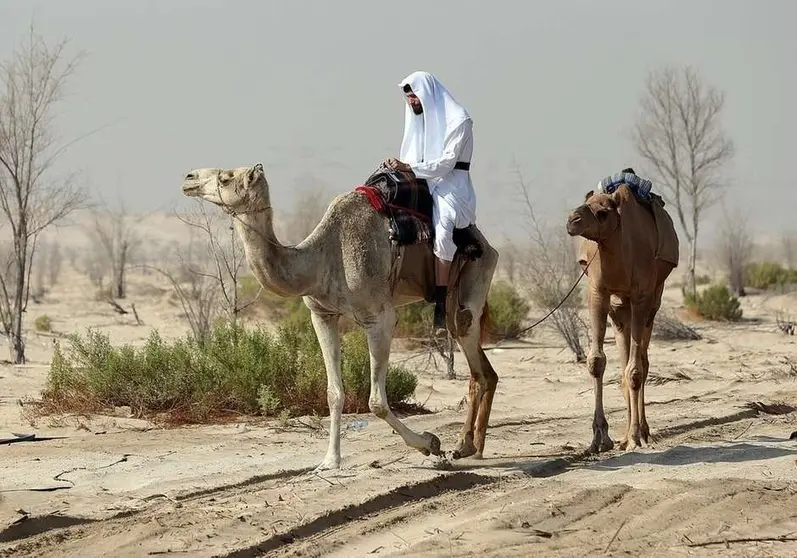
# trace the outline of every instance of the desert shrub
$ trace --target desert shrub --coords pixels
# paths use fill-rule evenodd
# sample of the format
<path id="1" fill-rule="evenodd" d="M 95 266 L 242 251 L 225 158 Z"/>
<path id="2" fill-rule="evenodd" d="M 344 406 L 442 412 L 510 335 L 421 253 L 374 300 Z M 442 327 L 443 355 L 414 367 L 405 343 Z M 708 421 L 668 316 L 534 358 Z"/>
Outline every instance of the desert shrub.
<path id="1" fill-rule="evenodd" d="M 710 320 L 725 321 L 738 321 L 742 316 L 742 312 L 738 298 L 732 296 L 726 285 L 713 285 L 698 293 L 695 296 L 685 291 L 684 296 L 685 306 L 700 316 Z"/>
<path id="2" fill-rule="evenodd" d="M 34 324 L 35 330 L 41 332 L 52 332 L 52 322 L 48 315 L 41 315 L 35 319 Z"/>
<path id="3" fill-rule="evenodd" d="M 790 284 L 797 283 L 797 270 L 786 268 L 775 262 L 750 263 L 745 270 L 745 284 L 751 287 L 761 289 L 768 289 L 774 287 L 780 287 Z"/>
<path id="4" fill-rule="evenodd" d="M 660 310 L 655 317 L 652 333 L 652 337 L 655 339 L 670 341 L 685 340 L 700 340 L 702 337 L 695 329 L 679 320 L 675 315 Z"/>
<path id="5" fill-rule="evenodd" d="M 492 285 L 488 300 L 490 316 L 492 323 L 492 334 L 507 339 L 516 339 L 522 335 L 523 324 L 530 310 L 530 305 L 511 284 L 503 281 L 498 281 Z"/>
<path id="6" fill-rule="evenodd" d="M 240 325 L 216 324 L 203 344 L 198 344 L 191 336 L 168 343 L 154 330 L 143 347 L 112 346 L 107 335 L 90 329 L 85 336 L 71 335 L 65 348 L 56 347 L 40 407 L 42 414 L 61 412 L 99 412 L 113 406 L 130 406 L 136 415 L 186 422 L 205 422 L 228 412 L 257 415 L 295 416 L 309 414 L 328 415 L 326 374 L 320 348 L 312 328 L 297 321 L 283 325 L 274 333 L 258 328 L 247 329 Z M 346 394 L 345 412 L 367 411 L 370 391 L 369 355 L 364 333 L 354 332 L 344 337 L 342 351 L 343 381 Z M 390 366 L 386 389 L 389 403 L 394 405 L 408 400 L 414 394 L 417 379 L 402 367 Z"/>

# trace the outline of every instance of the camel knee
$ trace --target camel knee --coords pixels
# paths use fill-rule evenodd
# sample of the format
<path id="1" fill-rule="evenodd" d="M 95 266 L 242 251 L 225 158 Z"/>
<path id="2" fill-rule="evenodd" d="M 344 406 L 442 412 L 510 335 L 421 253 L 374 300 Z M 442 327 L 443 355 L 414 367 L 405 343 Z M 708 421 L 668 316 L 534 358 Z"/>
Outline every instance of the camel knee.
<path id="1" fill-rule="evenodd" d="M 479 383 L 483 393 L 493 392 L 496 390 L 498 382 L 498 376 L 494 371 L 490 370 L 484 373 L 479 379 Z"/>
<path id="2" fill-rule="evenodd" d="M 603 377 L 605 371 L 607 359 L 603 352 L 595 353 L 590 351 L 587 361 L 588 370 L 591 377 L 599 379 Z"/>
<path id="3" fill-rule="evenodd" d="M 329 388 L 327 391 L 327 397 L 328 405 L 330 412 L 342 412 L 344 400 L 344 395 L 342 391 L 336 388 Z"/>
<path id="4" fill-rule="evenodd" d="M 642 369 L 640 366 L 630 365 L 626 372 L 626 381 L 631 390 L 637 391 L 637 390 L 641 389 L 643 382 L 644 378 L 644 374 Z"/>

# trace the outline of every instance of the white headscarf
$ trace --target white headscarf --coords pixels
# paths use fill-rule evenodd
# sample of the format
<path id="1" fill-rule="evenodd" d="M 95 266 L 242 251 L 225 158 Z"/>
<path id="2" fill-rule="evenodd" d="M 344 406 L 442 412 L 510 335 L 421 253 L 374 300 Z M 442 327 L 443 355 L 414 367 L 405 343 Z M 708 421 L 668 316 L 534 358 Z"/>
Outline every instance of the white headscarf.
<path id="1" fill-rule="evenodd" d="M 465 108 L 457 102 L 447 89 L 430 72 L 416 71 L 408 76 L 398 84 L 401 89 L 408 84 L 421 103 L 423 110 L 422 115 L 416 115 L 408 103 L 405 109 L 405 127 L 400 152 L 400 160 L 410 164 L 434 160 L 442 156 L 446 138 L 460 125 L 470 117 Z"/>

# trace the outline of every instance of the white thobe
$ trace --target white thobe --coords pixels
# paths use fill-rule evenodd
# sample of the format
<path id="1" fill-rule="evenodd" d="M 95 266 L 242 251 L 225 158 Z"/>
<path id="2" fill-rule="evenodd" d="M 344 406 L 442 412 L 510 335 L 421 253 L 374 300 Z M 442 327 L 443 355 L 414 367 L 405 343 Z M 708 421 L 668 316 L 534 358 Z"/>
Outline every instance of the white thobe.
<path id="1" fill-rule="evenodd" d="M 434 251 L 436 256 L 442 260 L 449 262 L 453 260 L 456 250 L 452 237 L 454 228 L 464 228 L 476 222 L 476 196 L 469 171 L 454 169 L 456 162 L 471 162 L 473 147 L 472 120 L 468 119 L 464 121 L 446 138 L 442 155 L 433 160 L 409 164 L 416 176 L 427 180 L 434 203 L 433 216 L 435 231 Z"/>

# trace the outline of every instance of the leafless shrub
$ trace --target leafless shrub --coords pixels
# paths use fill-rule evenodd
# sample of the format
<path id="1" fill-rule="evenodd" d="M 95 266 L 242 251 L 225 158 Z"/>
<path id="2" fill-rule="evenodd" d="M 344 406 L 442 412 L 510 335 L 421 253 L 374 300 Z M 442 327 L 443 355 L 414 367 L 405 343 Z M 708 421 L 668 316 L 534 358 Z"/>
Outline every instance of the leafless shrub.
<path id="1" fill-rule="evenodd" d="M 776 323 L 779 330 L 783 333 L 787 335 L 794 335 L 796 330 L 797 330 L 797 326 L 794 322 L 790 320 L 789 316 L 785 315 L 781 312 L 776 312 Z"/>
<path id="2" fill-rule="evenodd" d="M 219 307 L 219 284 L 206 275 L 192 272 L 193 267 L 202 264 L 196 264 L 206 258 L 196 256 L 196 240 L 192 234 L 186 250 L 175 254 L 178 263 L 168 268 L 163 268 L 144 264 L 137 267 L 150 270 L 163 276 L 170 284 L 182 308 L 184 316 L 188 323 L 192 335 L 197 342 L 201 344 L 206 340 L 210 332 Z"/>
<path id="3" fill-rule="evenodd" d="M 246 259 L 243 245 L 235 228 L 233 218 L 224 216 L 219 212 L 209 213 L 207 204 L 198 201 L 192 213 L 178 217 L 185 223 L 198 231 L 204 242 L 206 252 L 209 256 L 209 264 L 202 268 L 189 266 L 188 270 L 191 274 L 202 277 L 217 285 L 220 295 L 221 308 L 231 323 L 236 323 L 243 311 L 254 303 L 263 291 L 262 285 L 257 292 L 247 298 L 242 298 L 239 286 L 239 280 L 246 267 Z"/>
<path id="4" fill-rule="evenodd" d="M 552 230 L 545 230 L 536 216 L 522 174 L 518 171 L 518 182 L 525 205 L 528 219 L 526 226 L 532 241 L 532 246 L 520 264 L 525 283 L 528 287 L 531 300 L 543 311 L 552 313 L 549 319 L 579 363 L 587 361 L 584 341 L 587 336 L 587 327 L 580 315 L 583 304 L 581 293 L 577 290 L 571 291 L 581 275 L 581 270 L 578 264 L 573 241 L 567 236 L 563 227 L 556 227 Z"/>
<path id="5" fill-rule="evenodd" d="M 697 255 L 698 234 L 703 214 L 718 198 L 722 169 L 734 154 L 733 144 L 722 129 L 720 118 L 724 103 L 724 94 L 715 88 L 704 83 L 696 70 L 690 67 L 679 69 L 666 67 L 650 73 L 640 105 L 641 111 L 635 126 L 633 137 L 638 152 L 649 164 L 662 189 L 666 201 L 673 206 L 688 243 L 687 264 L 687 292 L 694 296 L 696 292 L 695 270 Z"/>
<path id="6" fill-rule="evenodd" d="M 737 208 L 730 210 L 723 204 L 723 216 L 720 227 L 720 234 L 718 238 L 718 248 L 717 252 L 728 278 L 729 288 L 738 298 L 746 295 L 744 286 L 745 280 L 745 269 L 752 256 L 753 250 L 753 241 L 748 229 L 747 216 Z"/>
<path id="7" fill-rule="evenodd" d="M 683 340 L 699 340 L 703 338 L 695 329 L 677 319 L 673 314 L 666 312 L 660 310 L 657 314 L 653 325 L 652 336 L 654 339 L 670 341 Z"/>

